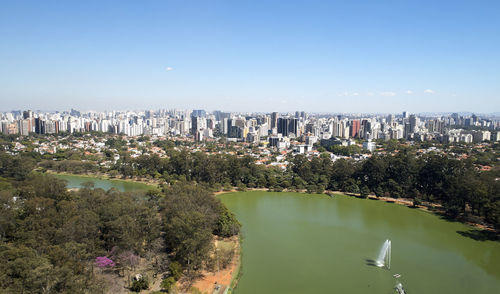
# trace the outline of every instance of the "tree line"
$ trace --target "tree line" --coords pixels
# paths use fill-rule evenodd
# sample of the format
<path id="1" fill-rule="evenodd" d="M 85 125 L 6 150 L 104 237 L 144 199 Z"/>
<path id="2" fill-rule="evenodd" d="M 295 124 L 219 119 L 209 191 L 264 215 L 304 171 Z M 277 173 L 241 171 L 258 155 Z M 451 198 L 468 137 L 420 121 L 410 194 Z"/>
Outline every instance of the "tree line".
<path id="1" fill-rule="evenodd" d="M 489 171 L 481 171 L 473 158 L 461 159 L 445 154 L 430 153 L 418 154 L 413 150 L 404 148 L 390 154 L 375 154 L 365 160 L 339 159 L 333 162 L 326 152 L 317 157 L 308 158 L 304 155 L 288 156 L 289 165 L 285 170 L 256 164 L 254 157 L 225 154 L 212 154 L 169 149 L 167 157 L 161 158 L 155 155 L 142 155 L 136 158 L 124 157 L 110 168 L 125 176 L 135 176 L 157 178 L 169 183 L 175 183 L 181 181 L 193 181 L 206 184 L 216 190 L 226 187 L 257 188 L 266 188 L 277 191 L 286 190 L 306 190 L 312 193 L 322 193 L 326 190 L 356 193 L 366 197 L 371 193 L 376 195 L 397 198 L 402 197 L 412 199 L 416 205 L 424 201 L 442 204 L 449 218 L 458 218 L 466 216 L 479 217 L 500 228 L 500 173 L 497 167 Z"/>

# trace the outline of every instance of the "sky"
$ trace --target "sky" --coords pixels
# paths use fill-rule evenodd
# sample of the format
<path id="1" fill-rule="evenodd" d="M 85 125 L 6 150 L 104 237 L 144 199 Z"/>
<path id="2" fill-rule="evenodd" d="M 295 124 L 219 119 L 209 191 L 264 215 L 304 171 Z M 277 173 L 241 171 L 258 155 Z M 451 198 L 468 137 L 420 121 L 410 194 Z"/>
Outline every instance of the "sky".
<path id="1" fill-rule="evenodd" d="M 203 0 L 151 1 L 46 1 L 0 0 L 0 111 L 20 110 L 67 110 L 71 108 L 83 110 L 203 109 L 210 110 L 271 112 L 301 111 L 338 113 L 441 112 L 467 111 L 479 113 L 500 112 L 500 1 L 473 0 L 363 1 L 297 1 Z"/>

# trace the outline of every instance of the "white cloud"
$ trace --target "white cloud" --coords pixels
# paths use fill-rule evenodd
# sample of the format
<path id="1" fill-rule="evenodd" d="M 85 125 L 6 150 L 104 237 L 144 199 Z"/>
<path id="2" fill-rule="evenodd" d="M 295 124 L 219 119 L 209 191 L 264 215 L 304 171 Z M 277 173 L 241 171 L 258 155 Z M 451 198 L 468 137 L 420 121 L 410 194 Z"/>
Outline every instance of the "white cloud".
<path id="1" fill-rule="evenodd" d="M 395 92 L 382 92 L 378 94 L 381 96 L 388 97 L 393 97 L 397 95 Z"/>
<path id="2" fill-rule="evenodd" d="M 406 94 L 410 95 L 414 93 L 412 92 L 414 91 L 408 90 L 407 89 Z"/>
<path id="3" fill-rule="evenodd" d="M 166 71 L 171 71 L 175 68 L 170 67 L 166 67 Z"/>
<path id="4" fill-rule="evenodd" d="M 350 92 L 346 91 L 342 93 L 340 93 L 336 96 L 340 97 L 344 97 L 359 96 L 359 93 L 357 92 Z"/>
<path id="5" fill-rule="evenodd" d="M 374 93 L 372 92 L 368 92 L 367 95 L 370 96 L 374 96 Z"/>
<path id="6" fill-rule="evenodd" d="M 435 92 L 435 91 L 431 89 L 428 89 L 424 90 L 424 93 L 429 94 L 434 94 Z"/>

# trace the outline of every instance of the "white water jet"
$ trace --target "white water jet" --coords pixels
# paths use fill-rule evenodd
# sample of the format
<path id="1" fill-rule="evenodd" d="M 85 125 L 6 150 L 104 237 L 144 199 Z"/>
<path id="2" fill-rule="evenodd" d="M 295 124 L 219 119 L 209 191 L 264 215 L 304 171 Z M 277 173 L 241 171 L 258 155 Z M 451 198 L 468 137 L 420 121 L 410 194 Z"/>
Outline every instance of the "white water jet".
<path id="1" fill-rule="evenodd" d="M 399 294 L 406 294 L 406 293 L 401 283 L 397 283 L 395 288 L 398 293 Z"/>
<path id="2" fill-rule="evenodd" d="M 390 270 L 391 250 L 391 242 L 390 240 L 386 240 L 383 244 L 375 263 L 378 267 L 385 267 Z"/>

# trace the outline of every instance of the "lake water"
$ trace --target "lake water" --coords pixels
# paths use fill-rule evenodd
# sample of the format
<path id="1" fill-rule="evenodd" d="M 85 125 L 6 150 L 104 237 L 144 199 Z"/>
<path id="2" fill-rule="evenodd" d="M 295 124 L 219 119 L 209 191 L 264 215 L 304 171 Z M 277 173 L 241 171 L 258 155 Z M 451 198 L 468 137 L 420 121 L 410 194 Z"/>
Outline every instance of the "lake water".
<path id="1" fill-rule="evenodd" d="M 298 293 L 395 293 L 396 273 L 401 274 L 399 279 L 409 294 L 418 293 L 453 293 L 500 293 L 500 242 L 490 241 L 477 241 L 458 233 L 472 230 L 467 226 L 459 223 L 446 221 L 433 214 L 399 205 L 344 196 L 327 196 L 292 193 L 238 192 L 218 196 L 237 217 L 242 224 L 243 241 L 242 276 L 236 289 L 235 294 Z M 391 270 L 370 266 L 370 261 L 376 258 L 385 239 L 392 240 Z"/>
<path id="2" fill-rule="evenodd" d="M 108 190 L 112 188 L 115 188 L 120 191 L 125 192 L 142 191 L 146 191 L 154 188 L 154 186 L 135 182 L 119 180 L 110 180 L 78 175 L 64 175 L 56 174 L 55 176 L 66 181 L 67 181 L 67 188 L 81 188 L 83 183 L 88 182 L 93 182 L 95 188 L 101 188 L 105 190 Z"/>

